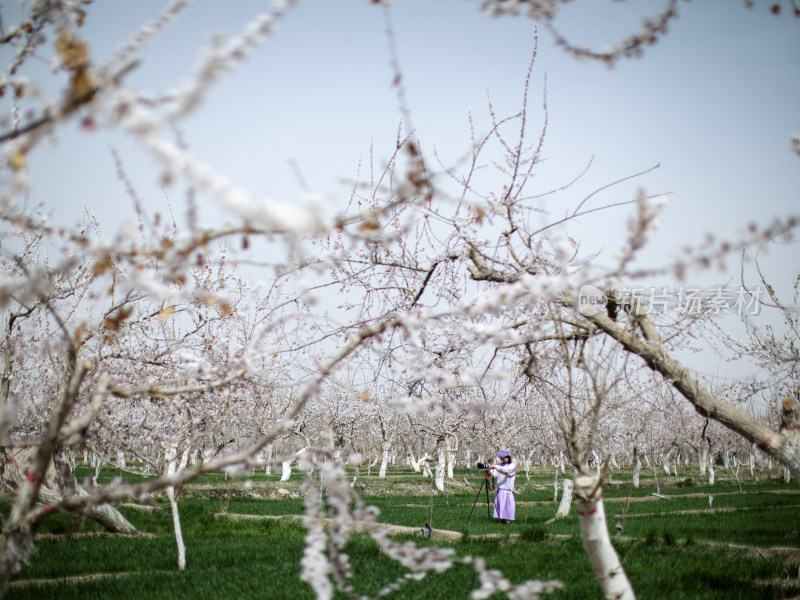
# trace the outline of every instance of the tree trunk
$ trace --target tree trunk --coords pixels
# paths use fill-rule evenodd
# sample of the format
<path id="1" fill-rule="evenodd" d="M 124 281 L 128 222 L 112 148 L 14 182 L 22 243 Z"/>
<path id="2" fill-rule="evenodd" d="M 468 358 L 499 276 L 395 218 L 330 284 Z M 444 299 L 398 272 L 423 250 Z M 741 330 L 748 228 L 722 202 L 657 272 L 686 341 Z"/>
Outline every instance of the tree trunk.
<path id="1" fill-rule="evenodd" d="M 38 522 L 26 519 L 36 504 L 51 504 L 60 501 L 68 496 L 90 496 L 74 483 L 74 476 L 69 472 L 68 486 L 59 484 L 52 453 L 43 452 L 41 446 L 8 454 L 0 448 L 0 475 L 4 484 L 16 492 L 11 511 L 4 523 L 0 537 L 0 597 L 4 594 L 12 575 L 20 570 L 28 561 L 35 551 L 33 542 Z M 94 505 L 89 499 L 76 513 L 96 521 L 112 532 L 138 534 L 137 530 L 115 509 L 107 504 Z M 43 473 L 37 481 L 37 473 Z M 67 493 L 60 493 L 59 489 L 64 489 Z"/>
<path id="2" fill-rule="evenodd" d="M 634 465 L 632 479 L 632 483 L 634 488 L 638 489 L 640 486 L 641 461 L 638 454 L 634 454 Z"/>
<path id="3" fill-rule="evenodd" d="M 271 475 L 272 467 L 272 462 L 273 448 L 272 444 L 269 444 L 266 449 L 266 462 L 265 475 Z"/>
<path id="4" fill-rule="evenodd" d="M 382 455 L 381 463 L 379 471 L 379 478 L 386 478 L 387 469 L 388 465 L 389 457 L 389 447 L 386 445 L 384 445 Z"/>
<path id="5" fill-rule="evenodd" d="M 184 571 L 186 564 L 186 550 L 182 535 L 182 531 L 177 503 L 173 486 L 168 486 L 166 491 L 171 510 L 173 526 L 177 549 L 177 554 L 178 570 Z M 171 477 L 181 470 L 176 465 L 176 446 L 170 446 L 165 455 L 165 460 L 168 460 L 167 476 Z M 189 456 L 186 451 L 183 456 Z"/>
<path id="6" fill-rule="evenodd" d="M 422 476 L 429 478 L 433 476 L 433 474 L 431 471 L 429 463 L 431 457 L 427 453 L 422 457 L 420 458 L 419 463 L 422 472 Z"/>
<path id="7" fill-rule="evenodd" d="M 67 496 L 72 494 L 89 497 L 88 493 L 84 489 L 77 485 L 73 473 L 69 470 L 67 465 L 61 462 L 51 461 L 39 491 L 37 503 L 42 504 L 54 504 L 62 500 Z M 130 535 L 139 535 L 138 530 L 115 508 L 108 504 L 90 504 L 78 510 L 77 515 L 94 520 L 111 533 Z M 12 453 L 2 461 L 7 462 L 2 473 L 2 482 L 13 490 L 17 491 L 24 480 L 24 473 L 27 468 L 29 450 L 23 450 Z M 1 458 L 5 453 L 0 453 Z M 64 493 L 58 492 L 63 489 Z"/>
<path id="8" fill-rule="evenodd" d="M 704 476 L 706 473 L 708 462 L 708 452 L 706 448 L 703 448 L 701 452 L 699 461 L 700 477 Z"/>
<path id="9" fill-rule="evenodd" d="M 282 461 L 282 475 L 280 480 L 281 482 L 288 481 L 291 475 L 291 461 Z"/>
<path id="10" fill-rule="evenodd" d="M 568 516 L 570 512 L 572 501 L 574 482 L 570 479 L 565 479 L 563 482 L 563 490 L 561 500 L 555 516 L 556 519 Z"/>
<path id="11" fill-rule="evenodd" d="M 714 485 L 715 480 L 714 458 L 713 455 L 708 458 L 708 481 L 709 485 Z"/>
<path id="12" fill-rule="evenodd" d="M 439 444 L 437 444 L 437 458 L 438 458 L 435 469 L 435 486 L 438 491 L 444 492 L 444 485 L 446 456 L 443 441 Z"/>
<path id="13" fill-rule="evenodd" d="M 581 474 L 575 478 L 575 493 L 584 549 L 591 564 L 596 578 L 602 589 L 605 598 L 612 598 L 622 600 L 635 600 L 635 594 L 610 538 L 602 496 L 601 482 L 599 477 L 585 474 Z"/>
<path id="14" fill-rule="evenodd" d="M 413 454 L 414 453 L 412 453 L 408 455 L 408 461 L 410 465 L 415 472 L 420 472 L 420 466 L 419 461 L 416 460 Z"/>
<path id="15" fill-rule="evenodd" d="M 559 464 L 554 461 L 554 481 L 553 485 L 554 491 L 554 496 L 553 503 L 558 502 L 558 486 Z"/>

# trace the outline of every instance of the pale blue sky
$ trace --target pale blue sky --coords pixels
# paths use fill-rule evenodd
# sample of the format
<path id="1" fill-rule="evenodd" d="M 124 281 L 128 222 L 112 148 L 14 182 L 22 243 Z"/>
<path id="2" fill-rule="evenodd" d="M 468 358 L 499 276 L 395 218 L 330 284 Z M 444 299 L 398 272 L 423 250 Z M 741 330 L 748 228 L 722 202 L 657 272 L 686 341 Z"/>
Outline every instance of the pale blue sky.
<path id="1" fill-rule="evenodd" d="M 698 241 L 704 232 L 734 233 L 752 219 L 762 223 L 800 208 L 800 158 L 789 150 L 790 136 L 800 133 L 800 20 L 787 15 L 775 17 L 764 2 L 749 11 L 739 0 L 698 0 L 679 4 L 682 14 L 667 36 L 640 59 L 622 61 L 612 71 L 600 64 L 577 62 L 554 45 L 551 35 L 542 29 L 530 103 L 534 136 L 541 121 L 541 86 L 546 73 L 549 110 L 546 163 L 536 184 L 545 187 L 568 182 L 594 157 L 594 165 L 584 181 L 562 199 L 573 206 L 590 190 L 660 163 L 661 169 L 639 181 L 651 193 L 672 191 L 663 229 L 645 258 L 650 264 L 666 262 L 672 249 Z M 257 195 L 298 202 L 302 192 L 288 160 L 295 160 L 311 189 L 329 198 L 332 208 L 341 207 L 350 193 L 344 179 L 354 176 L 359 159 L 367 161 L 371 143 L 379 160 L 390 157 L 400 115 L 389 56 L 384 9 L 364 0 L 305 0 L 285 16 L 274 35 L 240 68 L 227 76 L 181 129 L 193 154 Z M 491 19 L 470 0 L 395 0 L 391 13 L 412 119 L 422 143 L 453 162 L 469 149 L 467 114 L 473 112 L 479 132 L 489 130 L 485 101 L 489 93 L 500 116 L 519 110 L 523 82 L 533 43 L 534 22 L 525 17 Z M 79 219 L 83 201 L 94 209 L 109 232 L 133 213 L 114 172 L 109 145 L 118 149 L 141 195 L 155 211 L 164 205 L 156 168 L 135 148 L 117 134 L 74 135 L 62 131 L 55 148 L 38 150 L 30 159 L 34 200 L 56 208 L 56 219 L 70 223 Z M 238 33 L 253 14 L 271 6 L 270 1 L 199 1 L 145 53 L 143 64 L 128 76 L 126 83 L 159 92 L 173 86 L 188 73 L 212 32 Z M 661 9 L 661 1 L 583 1 L 567 4 L 556 24 L 574 41 L 600 47 L 636 30 L 641 17 Z M 95 61 L 100 63 L 126 35 L 159 13 L 160 0 L 94 0 L 84 30 Z M 586 250 L 619 247 L 626 213 L 620 209 L 574 229 Z M 770 273 L 787 283 L 800 268 L 793 246 L 771 255 Z M 602 196 L 597 203 L 633 199 L 635 183 Z M 178 214 L 184 209 L 179 189 L 169 191 Z M 4 4 L 3 23 L 15 22 L 15 10 Z M 712 276 L 724 284 L 731 273 Z"/>

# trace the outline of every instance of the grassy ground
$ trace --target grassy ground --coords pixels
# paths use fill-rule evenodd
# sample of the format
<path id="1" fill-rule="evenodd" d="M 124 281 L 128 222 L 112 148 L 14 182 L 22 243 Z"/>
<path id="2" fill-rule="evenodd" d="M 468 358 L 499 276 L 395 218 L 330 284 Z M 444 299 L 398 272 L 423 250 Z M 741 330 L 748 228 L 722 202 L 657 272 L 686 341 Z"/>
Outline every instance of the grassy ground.
<path id="1" fill-rule="evenodd" d="M 187 551 L 187 570 L 178 573 L 168 507 L 162 498 L 151 510 L 125 505 L 119 508 L 141 531 L 154 534 L 146 538 L 75 534 L 99 531 L 93 523 L 55 514 L 41 524 L 36 557 L 15 577 L 7 598 L 171 598 L 312 598 L 311 589 L 298 579 L 305 531 L 296 519 L 222 519 L 218 513 L 254 515 L 299 515 L 302 509 L 298 480 L 280 483 L 261 472 L 249 478 L 249 486 L 216 474 L 181 490 L 180 506 Z M 800 486 L 765 477 L 757 484 L 747 476 L 741 493 L 731 475 L 720 472 L 717 486 L 698 485 L 698 474 L 688 471 L 676 477 L 658 477 L 663 499 L 652 496 L 655 486 L 652 477 L 642 479 L 642 488 L 633 491 L 625 474 L 617 473 L 603 491 L 611 531 L 627 505 L 623 534 L 613 539 L 639 598 L 782 598 L 800 595 Z M 445 543 L 410 535 L 417 543 L 450 546 L 460 555 L 480 555 L 516 582 L 532 579 L 560 579 L 566 586 L 551 598 L 587 598 L 601 595 L 581 545 L 577 513 L 549 524 L 557 506 L 553 502 L 552 469 L 518 477 L 517 522 L 504 526 L 487 519 L 485 495 L 476 498 L 482 472 L 459 472 L 445 494 L 434 494 L 429 483 L 411 471 L 395 470 L 384 480 L 361 473 L 357 485 L 368 503 L 379 507 L 381 522 L 418 528 L 427 522 L 436 529 L 460 532 L 461 540 Z M 405 571 L 380 553 L 370 540 L 356 536 L 348 546 L 360 594 L 373 594 Z M 389 598 L 466 598 L 478 585 L 476 575 L 463 565 L 407 586 Z M 102 472 L 100 481 L 133 476 L 110 470 Z M 282 486 L 294 496 L 283 499 L 272 498 Z M 94 473 L 85 469 L 78 477 Z"/>

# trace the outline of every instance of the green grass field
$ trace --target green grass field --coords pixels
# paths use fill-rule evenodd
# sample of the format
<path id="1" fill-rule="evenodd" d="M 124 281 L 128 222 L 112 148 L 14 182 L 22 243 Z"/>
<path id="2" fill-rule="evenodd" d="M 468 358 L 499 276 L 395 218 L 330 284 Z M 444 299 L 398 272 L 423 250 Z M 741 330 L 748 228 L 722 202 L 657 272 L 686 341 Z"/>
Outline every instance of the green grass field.
<path id="1" fill-rule="evenodd" d="M 128 505 L 118 507 L 140 531 L 154 535 L 140 538 L 87 534 L 100 530 L 94 523 L 65 515 L 52 515 L 40 526 L 36 557 L 13 579 L 7 598 L 124 598 L 128 600 L 159 598 L 313 598 L 312 590 L 298 579 L 305 530 L 296 518 L 234 520 L 220 515 L 300 515 L 299 478 L 282 483 L 261 473 L 248 478 L 250 485 L 215 474 L 182 489 L 179 500 L 187 552 L 187 569 L 178 572 L 169 509 L 162 497 L 150 511 Z M 800 595 L 800 486 L 765 477 L 758 484 L 742 476 L 743 491 L 722 471 L 715 486 L 687 484 L 687 477 L 698 483 L 698 473 L 688 472 L 677 477 L 658 477 L 664 499 L 655 498 L 653 479 L 642 478 L 642 488 L 632 491 L 623 472 L 604 488 L 608 523 L 613 532 L 619 514 L 628 505 L 623 534 L 613 540 L 639 598 L 782 598 Z M 434 494 L 428 481 L 408 470 L 395 470 L 385 479 L 365 475 L 363 468 L 357 484 L 367 502 L 380 508 L 380 522 L 417 528 L 428 521 L 434 529 L 460 532 L 460 541 L 442 542 L 411 535 L 399 536 L 399 540 L 414 539 L 418 544 L 451 546 L 459 556 L 482 555 L 491 567 L 500 568 L 514 583 L 530 579 L 559 579 L 566 585 L 549 598 L 597 598 L 601 593 L 582 548 L 576 510 L 566 518 L 548 524 L 555 513 L 551 469 L 537 470 L 530 480 L 518 475 L 517 522 L 504 526 L 488 519 L 484 494 L 475 501 L 481 474 L 457 473 L 446 494 Z M 380 553 L 371 539 L 356 535 L 348 545 L 358 594 L 372 595 L 405 571 Z M 466 598 L 479 584 L 473 570 L 459 564 L 448 571 L 408 585 L 388 598 Z M 101 473 L 100 481 L 134 477 L 110 469 Z M 281 500 L 268 498 L 280 486 L 294 495 Z M 81 478 L 94 473 L 86 469 L 77 473 Z M 7 512 L 8 499 L 1 506 Z"/>

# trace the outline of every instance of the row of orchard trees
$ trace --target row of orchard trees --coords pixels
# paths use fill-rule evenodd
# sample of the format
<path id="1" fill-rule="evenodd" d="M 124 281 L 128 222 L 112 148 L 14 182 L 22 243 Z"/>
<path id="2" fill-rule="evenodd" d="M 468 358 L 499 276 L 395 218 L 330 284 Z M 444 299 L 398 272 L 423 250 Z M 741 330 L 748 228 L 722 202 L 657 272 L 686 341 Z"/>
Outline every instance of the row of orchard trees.
<path id="1" fill-rule="evenodd" d="M 355 187 L 350 209 L 325 217 L 315 205 L 299 206 L 256 198 L 192 156 L 176 133 L 213 85 L 270 34 L 292 4 L 255 16 L 243 32 L 206 50 L 195 72 L 184 83 L 158 95 L 125 83 L 148 43 L 163 32 L 189 3 L 177 0 L 108 57 L 95 57 L 80 33 L 89 3 L 72 0 L 35 0 L 17 25 L 6 24 L 0 41 L 11 55 L 0 82 L 10 105 L 0 141 L 0 306 L 3 312 L 0 436 L 4 484 L 13 492 L 13 505 L 0 534 L 0 593 L 33 552 L 37 524 L 52 511 L 87 513 L 115 531 L 136 532 L 111 505 L 165 490 L 172 506 L 181 567 L 185 558 L 173 488 L 208 472 L 293 464 L 319 481 L 305 484 L 308 533 L 301 574 L 320 598 L 332 598 L 335 587 L 352 594 L 352 575 L 342 541 L 375 514 L 362 504 L 345 478 L 344 462 L 378 461 L 379 474 L 394 451 L 423 466 L 441 488 L 457 456 L 468 464 L 507 446 L 525 464 L 554 460 L 572 471 L 587 552 L 607 596 L 631 597 L 633 593 L 604 527 L 599 462 L 669 464 L 680 458 L 734 453 L 749 460 L 754 447 L 798 475 L 800 449 L 792 397 L 777 408 L 774 401 L 797 389 L 797 313 L 785 309 L 787 338 L 750 325 L 748 341 L 725 340 L 734 352 L 775 368 L 762 391 L 773 411 L 759 418 L 738 407 L 735 400 L 753 395 L 745 389 L 714 389 L 671 355 L 714 323 L 710 315 L 670 321 L 647 313 L 635 299 L 615 291 L 639 276 L 629 266 L 655 228 L 663 202 L 642 192 L 629 202 L 632 213 L 616 266 L 597 267 L 560 228 L 566 220 L 546 217 L 539 199 L 557 191 L 529 189 L 543 156 L 545 124 L 534 134 L 525 101 L 518 115 L 496 120 L 485 137 L 475 137 L 463 167 L 436 171 L 413 134 L 399 140 L 385 169 Z M 107 235 L 89 210 L 78 228 L 56 224 L 26 203 L 31 182 L 27 156 L 75 122 L 124 134 L 152 158 L 161 177 L 187 193 L 187 226 L 144 212 L 120 157 L 117 175 L 137 213 L 138 229 Z M 558 585 L 555 581 L 512 584 L 477 558 L 456 558 L 448 549 L 399 546 L 378 529 L 371 534 L 386 554 L 419 576 L 464 562 L 479 572 L 482 595 L 502 590 L 516 597 L 534 597 Z M 76 481 L 69 466 L 82 451 L 131 457 L 157 475 L 140 483 Z M 667 277 L 793 230 L 798 221 L 792 217 L 647 272 Z M 67 77 L 56 96 L 43 99 L 20 73 L 32 57 L 44 58 Z M 607 292 L 604 310 L 584 315 L 576 294 L 584 283 Z M 198 217 L 203 202 L 214 202 L 229 213 L 234 225 L 205 227 Z M 280 257 L 254 279 L 235 265 L 258 253 Z M 558 4 L 530 2 L 535 17 L 549 19 Z M 54 202 L 73 202 L 79 190 L 67 190 Z M 584 200 L 573 201 L 571 217 L 583 216 Z M 325 293 L 336 293 L 338 308 L 325 307 Z M 327 530 L 320 525 L 327 510 L 335 516 Z M 486 6 L 501 13 L 510 3 L 494 2 Z"/>
<path id="2" fill-rule="evenodd" d="M 254 461 L 271 473 L 278 460 L 290 469 L 295 456 L 308 448 L 329 445 L 342 455 L 360 454 L 360 466 L 383 478 L 394 468 L 410 468 L 431 480 L 433 487 L 441 492 L 454 478 L 454 469 L 474 468 L 476 463 L 489 461 L 499 447 L 510 448 L 527 478 L 537 469 L 570 466 L 565 457 L 566 448 L 554 434 L 557 429 L 548 418 L 548 406 L 538 395 L 523 401 L 511 391 L 498 392 L 497 407 L 474 410 L 474 401 L 455 414 L 450 401 L 440 412 L 427 406 L 422 416 L 399 412 L 378 397 L 352 393 L 324 394 L 312 410 L 305 410 L 297 425 L 254 457 Z M 624 468 L 676 475 L 690 465 L 713 479 L 713 466 L 721 461 L 725 468 L 747 466 L 751 476 L 770 465 L 752 445 L 714 422 L 698 416 L 687 404 L 669 403 L 656 395 L 614 415 L 614 423 L 600 426 L 588 459 L 596 466 L 607 459 L 609 472 Z M 264 405 L 246 401 L 245 395 L 227 388 L 219 396 L 226 406 L 225 422 L 236 422 L 240 427 L 224 432 L 187 419 L 183 428 L 174 428 L 184 420 L 180 411 L 153 414 L 158 421 L 170 420 L 172 434 L 160 440 L 123 435 L 124 446 L 113 438 L 88 440 L 84 446 L 66 450 L 71 462 L 79 460 L 94 465 L 109 463 L 129 469 L 128 463 L 138 463 L 147 475 L 167 469 L 166 455 L 172 445 L 185 467 L 220 453 L 236 452 L 257 435 L 259 424 L 244 416 L 248 410 L 263 410 Z M 114 429 L 127 433 L 130 423 L 121 423 Z M 197 407 L 182 407 L 187 416 Z"/>
<path id="3" fill-rule="evenodd" d="M 526 397 L 520 389 L 493 389 L 493 406 L 480 406 L 472 397 L 460 407 L 451 399 L 423 403 L 416 401 L 418 410 L 412 414 L 394 408 L 398 401 L 390 396 L 349 393 L 319 404 L 321 411 L 314 416 L 308 411 L 296 435 L 286 439 L 289 446 L 284 452 L 325 443 L 325 437 L 333 437 L 335 447 L 346 453 L 358 452 L 369 473 L 384 477 L 394 468 L 410 468 L 431 480 L 433 487 L 441 492 L 454 477 L 454 469 L 474 469 L 476 463 L 490 461 L 498 448 L 509 448 L 527 478 L 535 469 L 572 466 L 566 459 L 567 448 L 558 434 L 559 426 L 551 418 L 551 403 L 535 389 Z M 614 412 L 597 427 L 586 459 L 597 465 L 606 462 L 610 472 L 623 468 L 675 475 L 690 466 L 713 483 L 714 467 L 721 463 L 724 469 L 746 467 L 752 477 L 775 465 L 753 445 L 715 422 L 700 416 L 688 404 L 672 402 L 660 388 L 646 390 L 648 395 Z M 315 439 L 302 433 L 307 430 L 319 432 Z"/>

